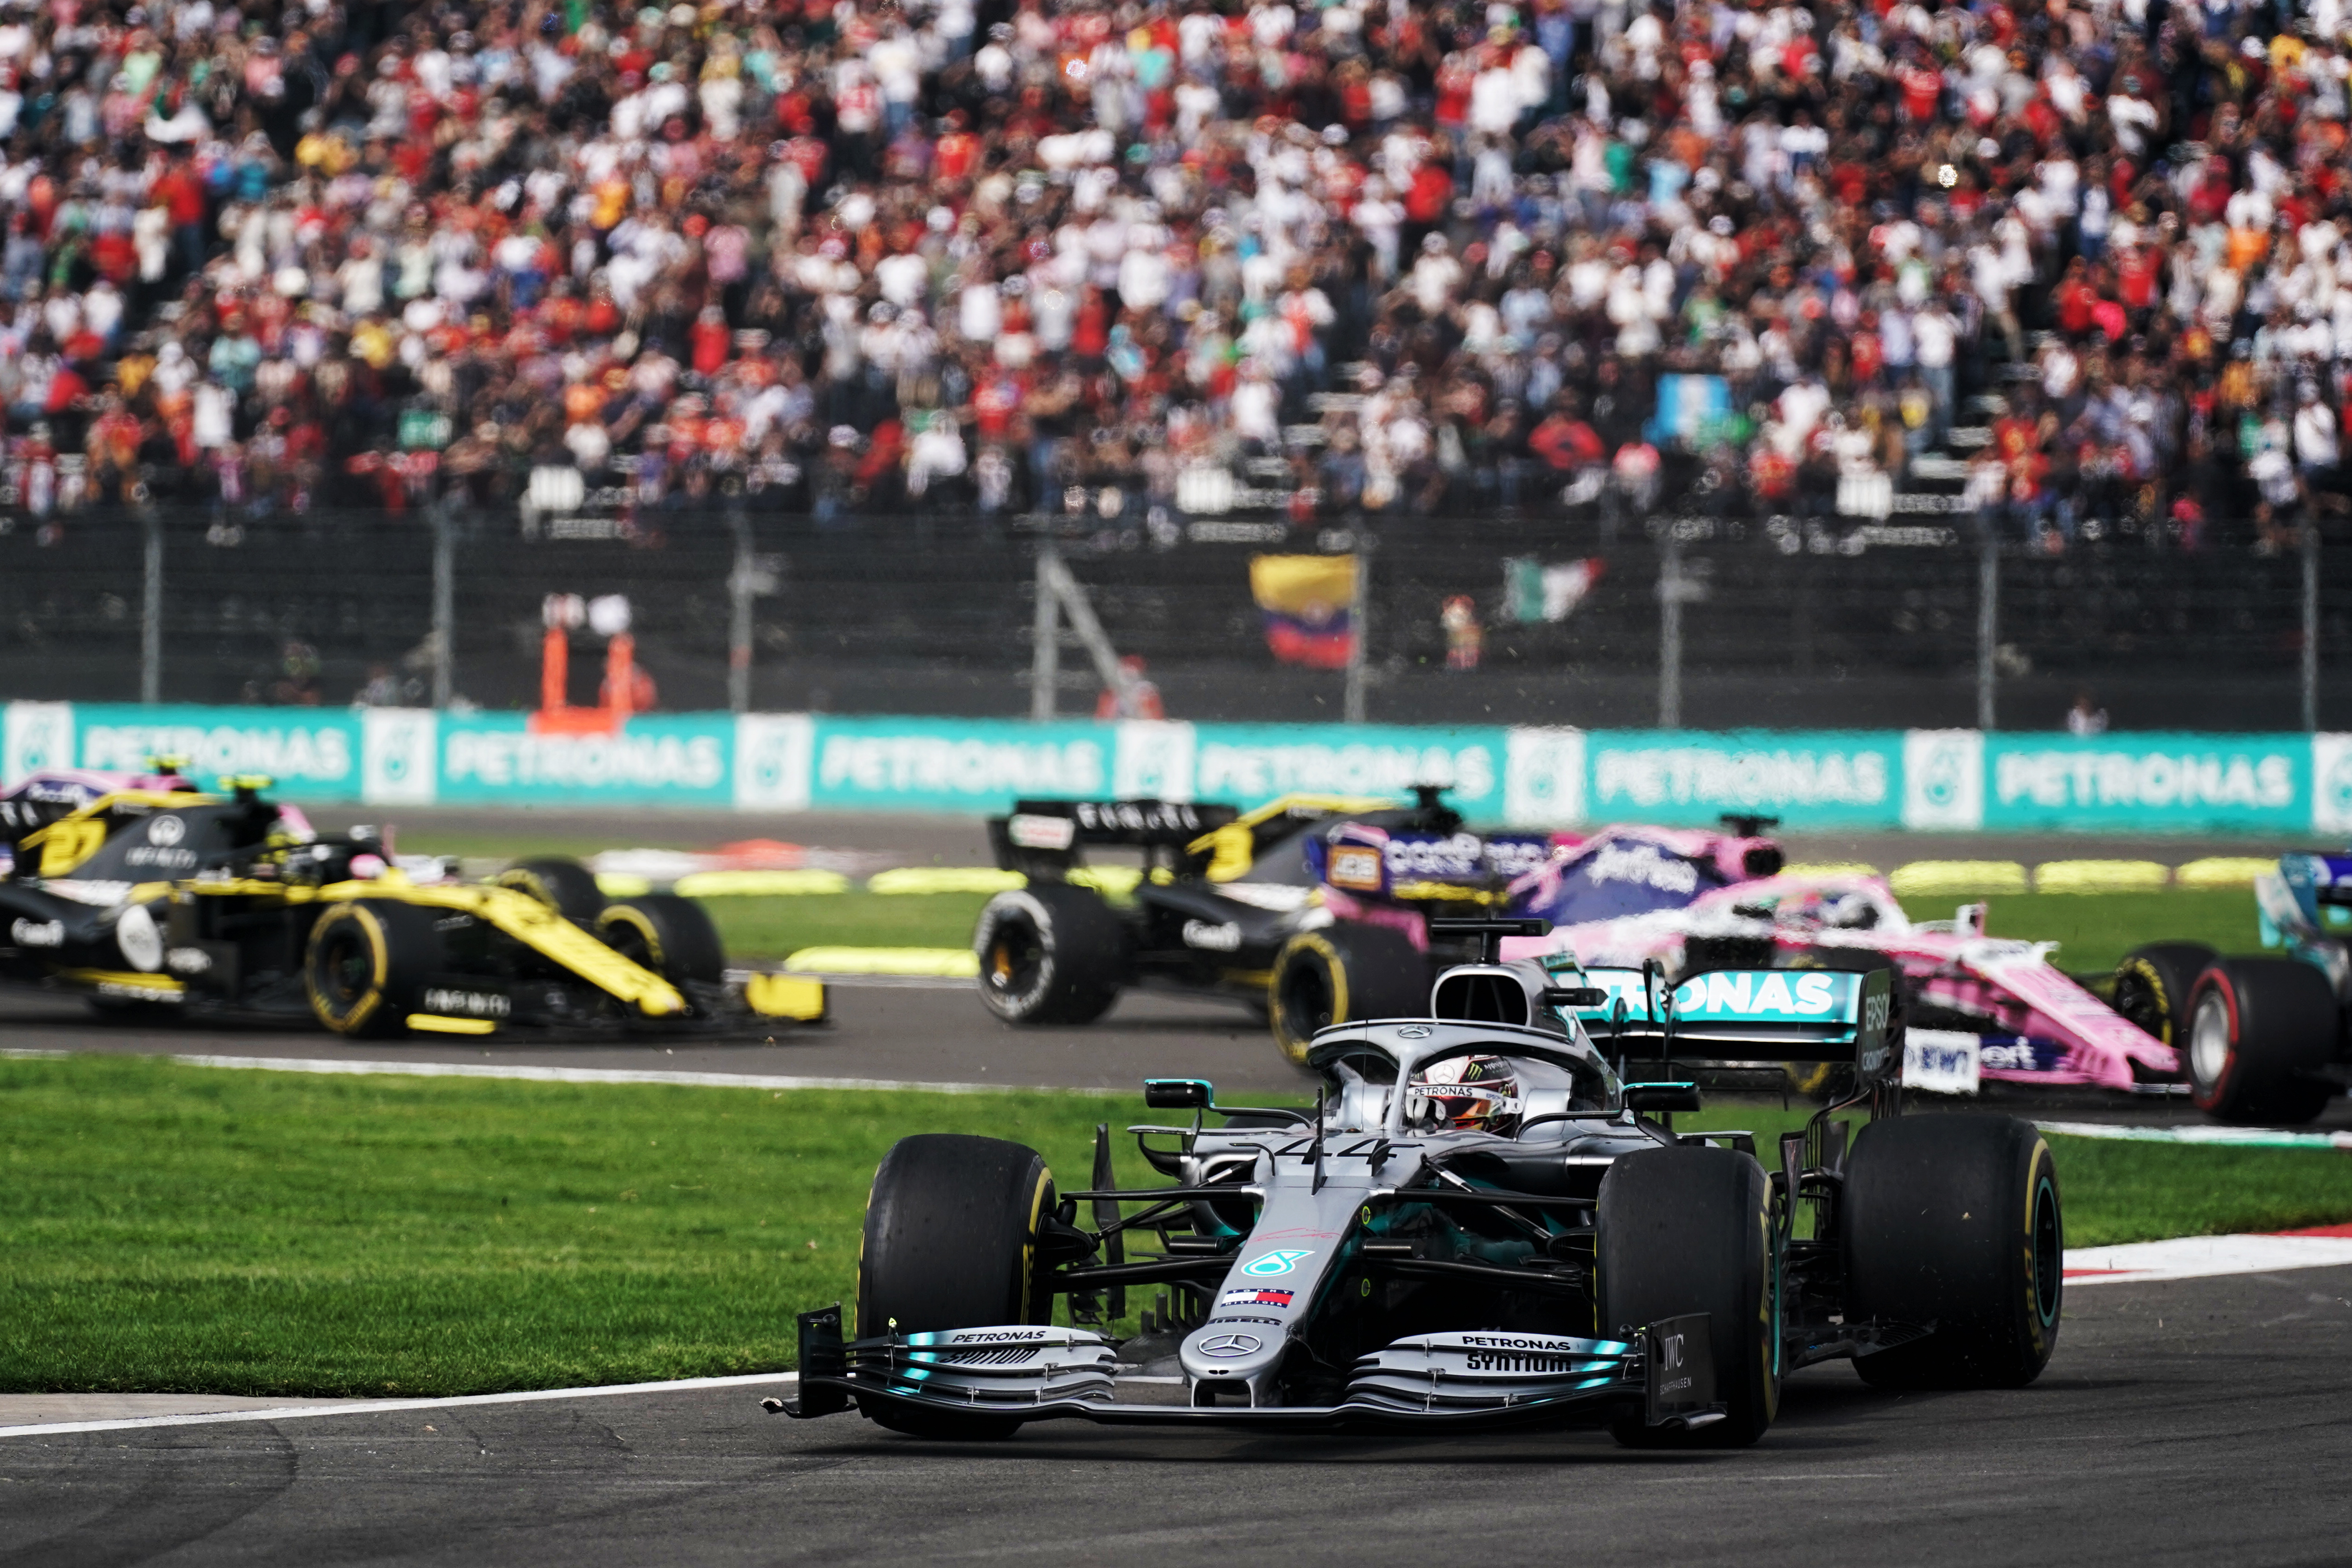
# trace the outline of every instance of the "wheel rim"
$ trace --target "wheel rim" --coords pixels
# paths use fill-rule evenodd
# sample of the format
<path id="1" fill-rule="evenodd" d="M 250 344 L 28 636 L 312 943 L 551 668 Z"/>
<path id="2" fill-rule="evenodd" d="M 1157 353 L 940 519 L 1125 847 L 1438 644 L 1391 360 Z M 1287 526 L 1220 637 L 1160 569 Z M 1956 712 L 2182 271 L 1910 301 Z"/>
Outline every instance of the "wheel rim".
<path id="1" fill-rule="evenodd" d="M 2190 1072 L 2200 1085 L 2210 1086 L 2218 1083 L 2226 1067 L 2231 1047 L 2229 1014 L 2225 1001 L 2218 993 L 2209 992 L 2199 1003 L 2191 1026 L 2189 1053 Z"/>
<path id="2" fill-rule="evenodd" d="M 1285 975 L 1281 994 L 1277 1000 L 1277 1012 L 1287 1037 L 1302 1046 L 1318 1031 L 1334 1022 L 1333 989 L 1328 976 L 1319 963 L 1301 963 L 1294 964 Z"/>
<path id="3" fill-rule="evenodd" d="M 1044 945 L 1034 927 L 1026 921 L 1013 917 L 1000 923 L 991 936 L 982 959 L 982 975 L 991 995 L 1008 1005 L 1023 1003 L 1035 995 L 1043 975 L 1046 957 Z"/>
<path id="4" fill-rule="evenodd" d="M 348 921 L 331 929 L 322 939 L 319 965 L 320 986 L 334 1013 L 344 1014 L 366 996 L 373 983 L 373 959 L 371 946 Z"/>
<path id="5" fill-rule="evenodd" d="M 2116 976 L 2113 1010 L 2143 1032 L 2168 1045 L 2173 1045 L 2171 1019 L 2155 983 L 2137 963 Z"/>
<path id="6" fill-rule="evenodd" d="M 660 968 L 653 954 L 650 942 L 644 932 L 632 924 L 623 921 L 616 921 L 606 927 L 606 940 L 616 952 L 640 967 L 659 973 Z"/>
<path id="7" fill-rule="evenodd" d="M 2063 1270 L 2063 1247 L 2057 1199 L 2053 1185 L 2045 1175 L 2038 1184 L 2033 1212 L 2033 1246 L 2036 1304 L 2042 1323 L 2046 1326 L 2056 1321 Z"/>

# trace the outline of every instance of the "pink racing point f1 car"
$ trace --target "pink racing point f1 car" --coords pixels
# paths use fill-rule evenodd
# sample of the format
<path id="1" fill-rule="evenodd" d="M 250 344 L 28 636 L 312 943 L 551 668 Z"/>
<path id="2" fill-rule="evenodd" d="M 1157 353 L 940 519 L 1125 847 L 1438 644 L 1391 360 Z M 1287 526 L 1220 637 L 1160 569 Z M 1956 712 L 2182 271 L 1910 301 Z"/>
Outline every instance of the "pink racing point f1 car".
<path id="1" fill-rule="evenodd" d="M 1509 912 L 1551 920 L 1549 936 L 1506 940 L 1507 959 L 1571 952 L 1582 965 L 1639 966 L 1654 961 L 1675 980 L 1710 970 L 1773 968 L 1898 969 L 1909 1027 L 1905 1081 L 1922 1089 L 1975 1093 L 1980 1079 L 2044 1086 L 2092 1086 L 2140 1094 L 2178 1095 L 2187 1090 L 2175 1049 L 2050 963 L 2053 944 L 1989 937 L 1983 932 L 1984 905 L 1963 906 L 1952 921 L 1913 922 L 1884 879 L 1873 876 L 1780 874 L 1727 883 L 1721 872 L 1727 855 L 1752 856 L 1757 823 L 1741 821 L 1735 835 L 1619 825 L 1561 842 L 1560 853 L 1511 887 Z"/>

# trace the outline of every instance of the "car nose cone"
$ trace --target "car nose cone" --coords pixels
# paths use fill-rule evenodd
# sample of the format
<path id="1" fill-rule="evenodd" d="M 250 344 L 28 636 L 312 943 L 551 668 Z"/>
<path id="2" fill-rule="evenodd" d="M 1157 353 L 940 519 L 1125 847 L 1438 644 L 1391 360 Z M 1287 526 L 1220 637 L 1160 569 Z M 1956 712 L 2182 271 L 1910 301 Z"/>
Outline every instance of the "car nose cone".
<path id="1" fill-rule="evenodd" d="M 1240 1325 L 1229 1321 L 1207 1323 L 1187 1338 L 1180 1349 L 1179 1361 L 1185 1376 L 1192 1382 L 1223 1385 L 1256 1384 L 1270 1378 L 1280 1365 L 1286 1342 L 1279 1326 Z"/>

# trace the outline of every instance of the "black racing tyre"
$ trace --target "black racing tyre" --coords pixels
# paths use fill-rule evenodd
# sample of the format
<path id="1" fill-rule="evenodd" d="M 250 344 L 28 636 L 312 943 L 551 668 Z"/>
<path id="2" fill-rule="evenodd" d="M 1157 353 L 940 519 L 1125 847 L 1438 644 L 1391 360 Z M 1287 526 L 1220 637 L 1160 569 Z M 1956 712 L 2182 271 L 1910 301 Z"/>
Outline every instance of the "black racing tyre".
<path id="1" fill-rule="evenodd" d="M 522 860 L 494 877 L 494 884 L 526 893 L 579 925 L 593 929 L 607 903 L 593 872 L 576 860 L 562 857 L 542 857 Z"/>
<path id="2" fill-rule="evenodd" d="M 1846 1322 L 1933 1327 L 1927 1336 L 1861 1356 L 1854 1364 L 1864 1382 L 1883 1388 L 2022 1387 L 2039 1376 L 2055 1346 L 2063 1298 L 2063 1210 L 2050 1147 L 2032 1124 L 2009 1117 L 1956 1112 L 1873 1121 L 1861 1131 L 1847 1159 L 1840 1217 L 1841 1243 L 1847 1268 Z"/>
<path id="3" fill-rule="evenodd" d="M 997 893 L 984 907 L 974 929 L 973 945 L 980 965 L 979 991 L 985 1005 L 1001 1020 L 1018 1026 L 1085 1024 L 1097 1018 L 1113 1005 L 1129 975 L 1129 933 L 1120 918 L 1095 890 L 1038 880 L 1025 889 Z"/>
<path id="4" fill-rule="evenodd" d="M 2186 1048 L 2189 995 L 2199 976 L 2212 963 L 2216 952 L 2205 944 L 2181 942 L 2146 944 L 2128 952 L 2115 969 L 2112 1001 L 2114 1010 L 2149 1036 L 2177 1049 Z"/>
<path id="5" fill-rule="evenodd" d="M 1053 1297 L 1040 1286 L 1034 1264 L 1037 1232 L 1057 1203 L 1051 1173 L 1038 1152 L 1011 1142 L 959 1134 L 926 1134 L 901 1139 L 878 1167 L 866 1210 L 857 1279 L 856 1331 L 858 1337 L 1051 1321 Z M 877 1401 L 861 1408 L 877 1423 L 914 1436 L 948 1438 L 999 1438 L 1016 1431 L 1019 1422 L 1001 1417 L 895 1408 Z"/>
<path id="6" fill-rule="evenodd" d="M 1612 1434 L 1622 1447 L 1740 1447 L 1755 1443 L 1775 1418 L 1780 1386 L 1769 1180 L 1754 1157 L 1723 1148 L 1690 1146 L 1641 1151 L 1616 1160 L 1602 1179 L 1597 1218 L 1597 1322 L 1601 1336 L 1628 1340 L 1654 1321 L 1705 1311 L 1710 1320 L 1710 1351 L 1725 1419 L 1686 1432 L 1647 1428 L 1637 1413 L 1612 1422 Z"/>
<path id="7" fill-rule="evenodd" d="M 2341 1026 L 2338 1003 L 2327 978 L 2314 967 L 2294 959 L 2225 958 L 2207 966 L 2190 992 L 2185 1066 L 2194 1105 L 2219 1121 L 2301 1123 L 2315 1119 L 2336 1089 L 2333 1084 L 2314 1075 L 2335 1058 Z"/>
<path id="8" fill-rule="evenodd" d="M 1288 939 L 1276 956 L 1268 990 L 1269 1020 L 1277 1047 L 1292 1065 L 1305 1067 L 1309 1042 L 1318 1030 L 1343 1022 L 1430 1016 L 1432 975 L 1428 958 L 1402 932 L 1381 926 L 1346 924 L 1299 932 Z"/>
<path id="9" fill-rule="evenodd" d="M 596 933 L 620 953 L 675 984 L 688 981 L 716 984 L 722 981 L 726 960 L 722 942 L 708 912 L 696 900 L 674 894 L 646 894 L 607 904 L 594 919 Z"/>
<path id="10" fill-rule="evenodd" d="M 321 1026 L 346 1037 L 374 1037 L 401 1032 L 410 1013 L 421 1011 L 425 988 L 431 976 L 443 966 L 442 944 L 433 909 L 375 900 L 362 900 L 331 905 L 314 921 L 305 947 L 304 979 L 313 1016 Z"/>

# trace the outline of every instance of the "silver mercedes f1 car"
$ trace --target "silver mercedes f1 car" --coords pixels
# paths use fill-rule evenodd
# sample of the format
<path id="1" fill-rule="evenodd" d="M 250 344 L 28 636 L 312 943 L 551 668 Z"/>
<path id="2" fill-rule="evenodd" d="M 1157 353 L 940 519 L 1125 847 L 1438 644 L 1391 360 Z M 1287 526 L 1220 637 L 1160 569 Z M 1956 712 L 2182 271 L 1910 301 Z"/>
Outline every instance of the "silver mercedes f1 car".
<path id="1" fill-rule="evenodd" d="M 1108 1128 L 1098 1129 L 1088 1190 L 1061 1194 L 1037 1152 L 1009 1142 L 948 1134 L 905 1138 L 881 1163 L 868 1204 L 853 1334 L 836 1308 L 801 1315 L 798 1396 L 767 1407 L 806 1418 L 850 1409 L 899 1432 L 934 1438 L 999 1438 L 1036 1419 L 1286 1428 L 1466 1428 L 1520 1424 L 1603 1426 L 1628 1447 L 1744 1447 L 1769 1428 L 1787 1372 L 1841 1357 L 1876 1386 L 2017 1386 L 2040 1374 L 2059 1329 L 2063 1237 L 2051 1150 L 2028 1123 L 1989 1114 L 1901 1117 L 1902 1018 L 1887 972 L 1712 971 L 1668 985 L 1660 969 L 1582 969 L 1571 954 L 1496 963 L 1502 938 L 1541 934 L 1541 921 L 1457 921 L 1486 959 L 1443 972 L 1424 1017 L 1343 1023 L 1319 1032 L 1307 1053 L 1322 1084 L 1315 1110 L 1222 1107 L 1201 1079 L 1150 1080 L 1147 1104 L 1192 1113 L 1190 1124 L 1130 1128 L 1168 1185 L 1114 1186 Z M 1699 1105 L 1689 1070 L 1704 1063 L 1822 1059 L 1852 1063 L 1856 1091 L 1782 1139 L 1768 1172 L 1748 1133 L 1675 1131 L 1673 1114 Z M 1112 1338 L 1129 1289 L 1169 1289 L 1138 1335 Z"/>

